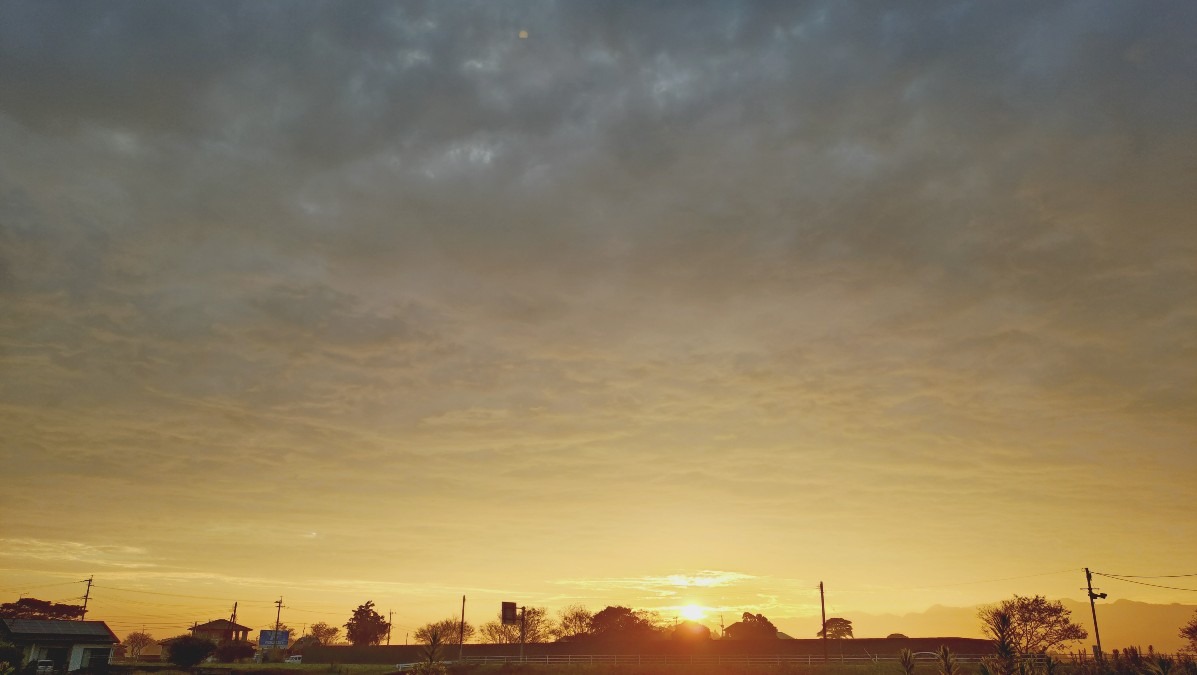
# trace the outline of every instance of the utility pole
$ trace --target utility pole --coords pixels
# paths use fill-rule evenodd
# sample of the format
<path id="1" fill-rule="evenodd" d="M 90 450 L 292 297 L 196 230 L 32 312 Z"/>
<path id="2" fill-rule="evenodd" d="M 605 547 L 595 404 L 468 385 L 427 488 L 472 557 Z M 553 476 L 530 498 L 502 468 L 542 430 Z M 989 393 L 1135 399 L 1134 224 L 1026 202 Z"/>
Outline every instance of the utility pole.
<path id="1" fill-rule="evenodd" d="M 1095 608 L 1095 599 L 1106 599 L 1107 593 L 1095 593 L 1092 584 L 1092 574 L 1088 567 L 1084 568 L 1087 584 L 1087 592 L 1091 607 L 1096 643 L 1096 657 L 1098 661 L 1102 661 L 1102 649 Z"/>
<path id="2" fill-rule="evenodd" d="M 85 618 L 88 603 L 90 595 L 90 590 L 92 586 L 94 578 L 94 574 L 86 580 L 82 580 L 87 584 L 87 588 L 83 597 L 83 604 L 80 619 Z"/>
<path id="3" fill-rule="evenodd" d="M 276 634 L 275 638 L 277 641 L 277 631 L 279 630 L 281 615 L 281 610 L 283 607 L 283 599 L 281 595 L 279 600 L 274 603 L 277 607 L 275 629 Z"/>
<path id="4" fill-rule="evenodd" d="M 827 624 L 825 607 L 824 586 L 823 582 L 820 580 L 819 585 L 822 620 L 822 629 L 823 659 L 827 663 L 828 657 L 827 629 L 825 624 Z"/>
<path id="5" fill-rule="evenodd" d="M 526 607 L 524 606 L 519 607 L 520 613 L 520 661 L 523 662 L 525 657 L 524 653 L 524 649 L 526 637 Z"/>
<path id="6" fill-rule="evenodd" d="M 237 615 L 238 604 L 236 600 L 233 606 L 231 615 L 230 622 L 236 623 Z"/>
<path id="7" fill-rule="evenodd" d="M 720 638 L 722 639 L 725 635 L 724 618 L 722 613 L 720 613 Z"/>
<path id="8" fill-rule="evenodd" d="M 462 660 L 464 648 L 464 625 L 465 621 L 464 617 L 465 613 L 466 596 L 462 595 L 462 600 L 461 621 L 459 627 L 459 651 L 458 662 Z"/>
<path id="9" fill-rule="evenodd" d="M 391 639 L 393 617 L 393 610 L 388 610 L 388 621 L 387 640 L 386 644 L 390 647 Z"/>

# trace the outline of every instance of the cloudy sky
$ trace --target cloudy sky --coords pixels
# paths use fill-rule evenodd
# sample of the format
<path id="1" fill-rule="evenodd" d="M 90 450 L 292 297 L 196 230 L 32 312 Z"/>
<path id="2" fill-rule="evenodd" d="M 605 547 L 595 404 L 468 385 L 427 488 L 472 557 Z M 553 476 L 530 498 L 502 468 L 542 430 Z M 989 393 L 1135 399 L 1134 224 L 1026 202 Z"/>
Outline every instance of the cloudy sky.
<path id="1" fill-rule="evenodd" d="M 341 622 L 367 598 L 409 627 L 453 613 L 464 592 L 476 621 L 488 620 L 501 602 L 643 606 L 669 616 L 691 602 L 718 613 L 763 612 L 796 636 L 818 630 L 818 581 L 828 583 L 830 612 L 848 617 L 995 601 L 1016 592 L 1082 599 L 1083 568 L 1133 575 L 1197 573 L 1197 128 L 1197 4 L 1172 2 L 668 3 L 444 2 L 16 3 L 0 4 L 0 455 L 0 598 L 81 596 L 77 579 L 95 574 L 94 617 L 169 634 L 242 604 L 242 620 L 265 628 L 281 595 L 288 623 Z M 1102 580 L 1111 597 L 1192 603 L 1197 593 Z"/>

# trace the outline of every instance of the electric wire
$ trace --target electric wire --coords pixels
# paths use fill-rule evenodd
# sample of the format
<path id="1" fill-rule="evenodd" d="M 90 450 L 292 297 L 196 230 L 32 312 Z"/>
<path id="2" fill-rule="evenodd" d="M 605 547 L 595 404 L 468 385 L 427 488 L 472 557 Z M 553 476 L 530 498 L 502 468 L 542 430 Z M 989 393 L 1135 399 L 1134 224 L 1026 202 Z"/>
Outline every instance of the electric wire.
<path id="1" fill-rule="evenodd" d="M 1169 578 L 1197 577 L 1197 573 L 1185 574 L 1163 575 L 1133 575 L 1109 573 L 1103 573 L 1094 571 L 1093 574 L 1100 574 L 1106 576 L 1125 578 L 1152 579 Z"/>
<path id="2" fill-rule="evenodd" d="M 1197 588 L 1185 588 L 1168 586 L 1140 581 L 1115 575 L 1093 572 L 1094 575 L 1114 579 L 1128 583 L 1130 583 L 1157 588 L 1172 590 L 1192 592 L 1197 592 Z"/>

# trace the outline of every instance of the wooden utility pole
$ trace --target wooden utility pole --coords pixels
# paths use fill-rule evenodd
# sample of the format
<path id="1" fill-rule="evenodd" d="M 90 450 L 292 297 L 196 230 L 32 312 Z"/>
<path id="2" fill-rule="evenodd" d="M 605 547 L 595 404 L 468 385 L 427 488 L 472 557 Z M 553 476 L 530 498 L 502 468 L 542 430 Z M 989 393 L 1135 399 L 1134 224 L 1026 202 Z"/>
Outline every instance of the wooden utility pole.
<path id="1" fill-rule="evenodd" d="M 232 609 L 230 621 L 232 623 L 236 623 L 237 615 L 238 604 L 235 600 L 235 602 Z"/>
<path id="2" fill-rule="evenodd" d="M 466 596 L 463 594 L 462 599 L 461 621 L 459 628 L 459 652 L 458 661 L 460 662 L 462 659 L 464 647 L 464 618 L 465 612 Z"/>
<path id="3" fill-rule="evenodd" d="M 1102 661 L 1102 649 L 1095 608 L 1095 600 L 1099 598 L 1104 599 L 1107 597 L 1107 593 L 1095 593 L 1092 584 L 1092 574 L 1087 566 L 1084 570 L 1086 576 L 1088 597 L 1090 602 L 1096 643 L 1096 657 L 1098 661 Z"/>
<path id="4" fill-rule="evenodd" d="M 391 643 L 391 637 L 393 617 L 393 610 L 388 610 L 388 620 L 387 641 L 386 643 L 388 647 Z"/>
<path id="5" fill-rule="evenodd" d="M 828 659 L 827 624 L 825 607 L 824 586 L 823 582 L 820 581 L 819 585 L 821 608 L 822 622 L 823 659 L 825 663 Z"/>
<path id="6" fill-rule="evenodd" d="M 94 574 L 87 579 L 83 581 L 87 584 L 87 588 L 83 597 L 83 604 L 80 619 L 85 618 L 88 603 L 90 595 L 90 590 L 92 586 L 94 578 Z"/>
<path id="7" fill-rule="evenodd" d="M 275 628 L 274 629 L 276 634 L 275 638 L 277 641 L 277 632 L 279 629 L 281 621 L 281 610 L 283 606 L 283 599 L 281 595 L 279 600 L 274 603 L 277 607 Z"/>

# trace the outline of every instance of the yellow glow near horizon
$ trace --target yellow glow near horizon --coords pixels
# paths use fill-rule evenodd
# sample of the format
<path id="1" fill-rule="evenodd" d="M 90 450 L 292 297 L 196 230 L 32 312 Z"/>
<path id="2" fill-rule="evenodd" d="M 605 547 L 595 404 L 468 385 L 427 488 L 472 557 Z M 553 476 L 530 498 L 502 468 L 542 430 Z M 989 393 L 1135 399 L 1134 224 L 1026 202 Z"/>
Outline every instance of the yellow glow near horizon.
<path id="1" fill-rule="evenodd" d="M 680 615 L 687 620 L 693 621 L 697 621 L 705 618 L 706 614 L 705 608 L 699 606 L 694 604 L 684 606 L 680 610 Z"/>

